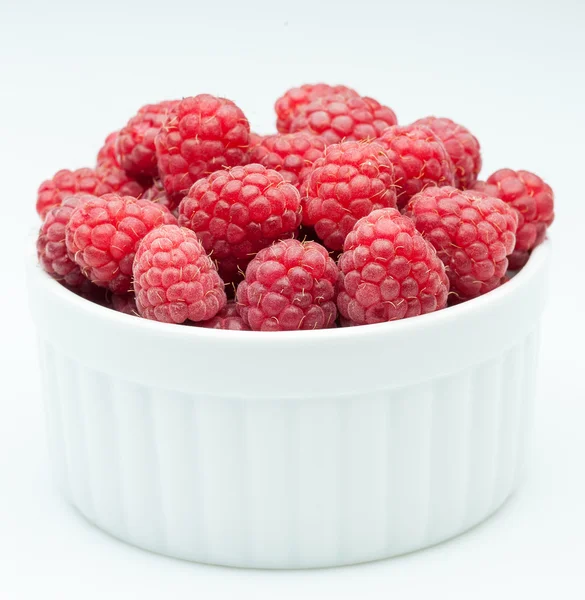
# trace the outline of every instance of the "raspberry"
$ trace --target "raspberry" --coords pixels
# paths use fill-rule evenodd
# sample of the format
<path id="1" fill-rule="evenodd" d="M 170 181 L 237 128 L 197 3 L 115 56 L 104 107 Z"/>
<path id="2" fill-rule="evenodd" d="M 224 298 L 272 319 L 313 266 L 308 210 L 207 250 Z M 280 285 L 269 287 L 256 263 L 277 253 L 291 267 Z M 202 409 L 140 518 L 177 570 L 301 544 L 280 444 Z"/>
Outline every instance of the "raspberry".
<path id="1" fill-rule="evenodd" d="M 168 116 L 170 110 L 177 105 L 179 101 L 164 101 L 157 104 L 146 105 L 139 109 L 138 113 L 128 121 L 125 127 L 120 130 L 117 141 L 117 151 L 121 167 L 129 174 L 135 176 L 145 176 L 156 177 L 158 173 L 155 149 L 155 138 Z"/>
<path id="2" fill-rule="evenodd" d="M 545 183 L 540 177 L 528 171 L 514 171 L 510 169 L 501 169 L 492 174 L 485 182 L 477 182 L 473 188 L 499 198 L 515 209 L 518 215 L 518 225 L 515 248 L 509 259 L 511 269 L 519 269 L 525 264 L 529 256 L 529 252 L 544 240 L 547 228 L 551 225 L 554 219 L 554 194 L 550 186 Z"/>
<path id="3" fill-rule="evenodd" d="M 443 144 L 436 134 L 427 127 L 410 125 L 389 127 L 377 140 L 386 150 L 387 155 L 394 167 L 398 209 L 402 209 L 412 196 L 429 186 L 453 185 L 455 168 Z"/>
<path id="4" fill-rule="evenodd" d="M 453 187 L 428 188 L 413 197 L 406 208 L 406 215 L 410 217 L 425 239 L 433 245 L 444 264 L 450 280 L 452 293 L 463 299 L 470 299 L 488 292 L 499 286 L 508 266 L 507 256 L 513 251 L 518 218 L 502 200 L 474 191 L 461 191 Z"/>
<path id="5" fill-rule="evenodd" d="M 266 136 L 261 135 L 253 132 L 250 132 L 249 141 L 249 148 L 250 150 L 254 148 L 261 143 Z M 254 161 L 250 161 L 248 162 L 252 162 Z"/>
<path id="6" fill-rule="evenodd" d="M 246 324 L 238 312 L 236 303 L 230 300 L 222 310 L 218 312 L 216 316 L 209 320 L 199 323 L 201 327 L 216 329 L 233 330 L 237 330 L 242 331 L 251 329 Z"/>
<path id="7" fill-rule="evenodd" d="M 97 157 L 97 166 L 110 166 L 120 168 L 120 164 L 116 152 L 116 145 L 119 132 L 115 131 L 108 135 L 102 147 L 99 151 Z"/>
<path id="8" fill-rule="evenodd" d="M 171 323 L 182 323 L 187 320 L 196 321 L 205 321 L 214 317 L 226 304 L 224 285 L 218 274 L 214 264 L 204 250 L 196 235 L 190 230 L 173 225 L 164 225 L 148 233 L 140 243 L 134 261 L 133 269 L 137 308 L 140 315 L 149 319 Z"/>
<path id="9" fill-rule="evenodd" d="M 345 238 L 358 219 L 365 216 L 376 209 L 396 206 L 396 199 L 393 168 L 382 146 L 374 142 L 345 142 L 327 147 L 322 158 L 317 160 L 305 180 L 303 203 L 303 225 L 313 226 L 317 235 L 328 249 L 335 250 L 341 249 Z"/>
<path id="10" fill-rule="evenodd" d="M 301 225 L 295 238 L 301 241 L 313 241 L 321 244 L 322 243 L 320 239 L 315 232 L 314 228 L 305 225 Z M 330 252 L 330 255 L 334 253 Z"/>
<path id="11" fill-rule="evenodd" d="M 131 287 L 132 262 L 139 242 L 148 232 L 162 224 L 176 223 L 176 220 L 165 207 L 146 200 L 115 194 L 107 194 L 101 197 L 90 199 L 76 208 L 71 216 L 66 228 L 66 237 L 67 249 L 86 277 L 99 286 L 108 288 L 115 293 L 127 293 Z"/>
<path id="12" fill-rule="evenodd" d="M 358 96 L 348 97 L 337 95 L 331 95 L 318 98 L 307 105 L 293 120 L 291 124 L 291 132 L 304 131 L 323 137 L 327 144 L 333 144 L 346 140 L 352 140 L 375 139 L 387 128 L 396 124 L 396 117 L 391 109 L 374 105 L 371 99 L 365 99 Z"/>
<path id="13" fill-rule="evenodd" d="M 325 144 L 322 138 L 304 132 L 289 134 L 278 134 L 264 137 L 258 144 L 250 149 L 250 162 L 262 164 L 266 167 L 280 172 L 286 181 L 298 188 L 315 161 L 321 157 L 325 148 Z"/>
<path id="14" fill-rule="evenodd" d="M 381 121 L 390 125 L 397 125 L 397 119 L 395 114 L 393 110 L 386 106 L 382 105 L 377 101 L 370 97 L 363 97 L 363 99 L 373 112 L 374 117 L 375 121 Z"/>
<path id="15" fill-rule="evenodd" d="M 106 289 L 97 286 L 87 279 L 84 278 L 84 280 L 80 286 L 71 288 L 71 291 L 84 299 L 96 304 L 106 307 L 110 306 L 110 302 L 108 298 L 108 292 Z"/>
<path id="16" fill-rule="evenodd" d="M 289 133 L 291 130 L 291 125 L 293 118 L 303 111 L 305 107 L 313 101 L 324 96 L 337 95 L 345 97 L 356 97 L 360 95 L 352 89 L 342 85 L 331 86 L 323 83 L 318 84 L 306 84 L 299 87 L 290 89 L 281 97 L 275 102 L 275 109 L 277 116 L 277 130 L 281 133 Z"/>
<path id="17" fill-rule="evenodd" d="M 104 164 L 95 169 L 83 168 L 75 171 L 65 170 L 58 171 L 52 179 L 44 181 L 39 187 L 36 206 L 37 213 L 43 218 L 51 207 L 60 205 L 64 198 L 79 193 L 84 193 L 99 196 L 110 193 L 116 192 L 122 195 L 140 196 L 144 190 L 144 185 L 128 177 L 124 171 L 110 164 Z"/>
<path id="18" fill-rule="evenodd" d="M 138 315 L 137 307 L 135 298 L 133 294 L 112 294 L 109 305 L 115 311 L 134 316 Z"/>
<path id="19" fill-rule="evenodd" d="M 340 315 L 338 318 L 339 327 L 344 328 L 357 326 L 358 324 Z"/>
<path id="20" fill-rule="evenodd" d="M 41 227 L 37 241 L 37 253 L 39 261 L 44 270 L 54 278 L 59 280 L 70 287 L 80 287 L 86 279 L 73 259 L 68 256 L 65 235 L 65 229 L 75 208 L 84 202 L 95 197 L 88 195 L 78 195 L 65 198 L 60 206 L 55 206 L 49 210 Z"/>
<path id="21" fill-rule="evenodd" d="M 454 186 L 462 189 L 468 189 L 472 187 L 476 180 L 482 164 L 479 141 L 466 128 L 447 118 L 439 118 L 431 116 L 414 121 L 413 126 L 427 126 L 440 138 L 455 167 L 455 177 Z"/>
<path id="22" fill-rule="evenodd" d="M 298 190 L 286 181 L 280 173 L 258 164 L 252 164 L 214 173 L 196 182 L 179 206 L 179 224 L 189 228 L 197 234 L 205 249 L 219 265 L 219 273 L 227 284 L 240 280 L 239 271 L 243 271 L 254 254 L 277 239 L 292 236 L 299 227 L 301 218 L 300 198 Z"/>
<path id="23" fill-rule="evenodd" d="M 434 249 L 416 229 L 413 222 L 393 207 L 374 211 L 358 221 L 345 240 L 344 251 L 338 262 L 341 273 L 337 304 L 342 317 L 356 324 L 372 324 L 425 314 L 445 307 L 449 289 L 449 281 L 443 264 L 437 256 Z"/>
<path id="24" fill-rule="evenodd" d="M 338 268 L 324 247 L 314 242 L 303 242 L 288 238 L 260 251 L 247 267 L 245 280 L 237 287 L 237 297 L 238 309 L 244 321 L 254 330 L 269 331 L 302 330 L 328 328 L 334 325 L 337 314 L 335 303 L 336 288 L 339 274 Z"/>
<path id="25" fill-rule="evenodd" d="M 158 203 L 164 206 L 170 210 L 174 210 L 176 207 L 169 199 L 165 191 L 161 181 L 159 179 L 155 179 L 151 187 L 146 190 L 141 197 L 143 199 L 148 200 L 152 202 Z"/>
<path id="26" fill-rule="evenodd" d="M 99 196 L 110 193 L 116 193 L 119 195 L 125 195 L 137 198 L 151 185 L 152 181 L 145 178 L 136 180 L 129 176 L 121 169 L 114 167 L 109 167 L 103 166 L 96 169 L 96 174 L 98 178 L 98 183 L 94 195 Z"/>
<path id="27" fill-rule="evenodd" d="M 175 202 L 184 196 L 195 181 L 215 171 L 246 163 L 250 130 L 248 121 L 242 111 L 230 100 L 203 94 L 183 99 L 169 112 L 169 116 L 155 140 L 159 173 L 168 196 Z"/>

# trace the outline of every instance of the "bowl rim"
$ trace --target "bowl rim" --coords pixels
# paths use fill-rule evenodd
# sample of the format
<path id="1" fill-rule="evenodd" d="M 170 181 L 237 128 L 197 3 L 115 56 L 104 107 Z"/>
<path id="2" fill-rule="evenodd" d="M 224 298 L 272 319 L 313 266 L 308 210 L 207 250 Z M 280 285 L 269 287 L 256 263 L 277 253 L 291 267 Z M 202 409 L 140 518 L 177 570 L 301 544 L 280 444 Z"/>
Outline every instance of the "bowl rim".
<path id="1" fill-rule="evenodd" d="M 474 312 L 479 313 L 489 309 L 491 304 L 503 302 L 514 295 L 538 274 L 546 263 L 551 251 L 551 243 L 548 238 L 533 250 L 526 265 L 507 282 L 495 289 L 474 299 L 427 314 L 388 322 L 350 327 L 339 327 L 328 329 L 269 332 L 257 331 L 241 331 L 206 328 L 195 325 L 164 323 L 119 312 L 81 297 L 45 272 L 39 264 L 35 253 L 29 257 L 29 276 L 37 278 L 39 283 L 44 287 L 46 292 L 58 297 L 60 301 L 69 305 L 71 309 L 96 319 L 106 319 L 119 322 L 121 327 L 136 329 L 151 330 L 154 334 L 175 337 L 190 337 L 203 340 L 211 338 L 229 343 L 241 342 L 263 344 L 278 342 L 282 343 L 317 342 L 322 339 L 336 339 L 343 340 L 349 337 L 357 339 L 380 335 L 404 334 L 410 329 L 432 326 L 440 322 L 447 323 Z"/>

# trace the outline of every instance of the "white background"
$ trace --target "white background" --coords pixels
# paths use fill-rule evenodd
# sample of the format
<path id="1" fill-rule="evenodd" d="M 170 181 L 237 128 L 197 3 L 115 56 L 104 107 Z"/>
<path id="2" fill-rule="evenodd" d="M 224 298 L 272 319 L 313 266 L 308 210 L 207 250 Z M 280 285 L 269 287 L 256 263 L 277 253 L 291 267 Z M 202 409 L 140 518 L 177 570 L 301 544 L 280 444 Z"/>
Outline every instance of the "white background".
<path id="1" fill-rule="evenodd" d="M 431 598 L 508 598 L 537 596 L 582 599 L 585 595 L 585 447 L 584 308 L 585 144 L 585 41 L 585 8 L 581 0 L 546 2 L 492 0 L 479 6 L 469 1 L 396 3 L 384 0 L 267 2 L 168 0 L 164 2 L 3 0 L 0 6 L 0 365 L 0 599 L 184 598 Z M 22 256 L 31 248 L 30 232 L 39 226 L 33 207 L 37 185 L 60 168 L 90 167 L 105 135 L 125 122 L 142 103 L 206 92 L 231 97 L 246 111 L 254 130 L 265 134 L 274 129 L 273 101 L 289 86 L 318 81 L 347 84 L 393 107 L 403 124 L 429 114 L 450 117 L 468 126 L 481 141 L 485 176 L 499 167 L 526 168 L 543 176 L 556 190 L 557 219 L 552 229 L 554 260 L 550 302 L 545 314 L 533 459 L 526 484 L 493 519 L 455 541 L 401 558 L 348 568 L 301 572 L 247 571 L 203 566 L 160 557 L 122 544 L 89 525 L 59 499 L 48 472 L 33 326 L 27 312 Z"/>

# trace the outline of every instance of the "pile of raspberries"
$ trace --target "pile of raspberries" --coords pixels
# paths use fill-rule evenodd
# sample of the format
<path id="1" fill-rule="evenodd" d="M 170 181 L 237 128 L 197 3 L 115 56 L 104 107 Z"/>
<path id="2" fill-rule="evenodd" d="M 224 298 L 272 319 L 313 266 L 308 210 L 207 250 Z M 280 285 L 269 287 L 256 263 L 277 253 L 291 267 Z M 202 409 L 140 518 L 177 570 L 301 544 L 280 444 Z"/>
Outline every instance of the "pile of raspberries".
<path id="1" fill-rule="evenodd" d="M 219 329 L 273 331 L 317 329 L 372 324 L 424 314 L 489 293 L 509 279 L 508 273 L 522 268 L 554 219 L 552 190 L 539 176 L 524 170 L 501 169 L 479 182 L 481 159 L 479 142 L 466 128 L 447 118 L 428 117 L 400 126 L 392 109 L 343 85 L 314 84 L 291 89 L 275 102 L 277 133 L 264 136 L 251 132 L 247 117 L 233 101 L 205 94 L 143 106 L 122 128 L 107 137 L 93 168 L 60 171 L 39 187 L 36 208 L 43 221 L 37 241 L 38 260 L 47 273 L 84 298 L 125 313 L 159 321 Z"/>

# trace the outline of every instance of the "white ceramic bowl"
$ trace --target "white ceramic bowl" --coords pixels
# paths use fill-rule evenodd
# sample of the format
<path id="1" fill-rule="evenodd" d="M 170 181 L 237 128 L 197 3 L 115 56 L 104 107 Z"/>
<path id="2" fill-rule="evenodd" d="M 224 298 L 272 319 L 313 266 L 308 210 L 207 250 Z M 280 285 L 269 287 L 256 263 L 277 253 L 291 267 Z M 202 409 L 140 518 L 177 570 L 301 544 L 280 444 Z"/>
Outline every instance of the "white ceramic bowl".
<path id="1" fill-rule="evenodd" d="M 157 323 L 121 314 L 79 298 L 48 277 L 31 257 L 28 273 L 31 309 L 38 331 L 51 454 L 56 476 L 67 499 L 90 521 L 120 539 L 156 552 L 200 562 L 246 567 L 291 568 L 333 566 L 385 558 L 435 544 L 463 532 L 492 514 L 514 490 L 521 468 L 535 385 L 539 322 L 545 296 L 550 249 L 548 241 L 535 251 L 526 266 L 511 282 L 476 300 L 429 315 L 380 325 L 311 332 L 262 333 L 222 331 Z"/>

